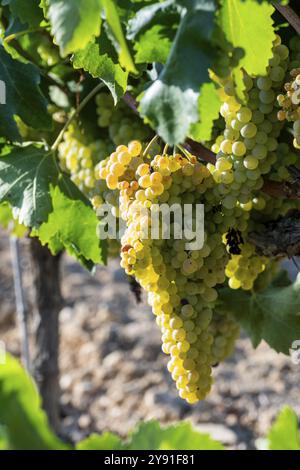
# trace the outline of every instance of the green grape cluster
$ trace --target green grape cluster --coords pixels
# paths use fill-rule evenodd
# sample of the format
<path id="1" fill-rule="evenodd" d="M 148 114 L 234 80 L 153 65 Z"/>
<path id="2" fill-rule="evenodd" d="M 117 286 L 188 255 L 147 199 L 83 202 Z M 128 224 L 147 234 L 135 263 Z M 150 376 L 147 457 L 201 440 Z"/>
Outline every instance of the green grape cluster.
<path id="1" fill-rule="evenodd" d="M 276 151 L 276 160 L 273 165 L 268 175 L 268 177 L 270 180 L 282 182 L 291 180 L 291 175 L 288 169 L 289 166 L 292 165 L 299 169 L 300 169 L 300 162 L 298 156 L 295 151 L 292 150 L 287 143 L 282 142 L 281 144 L 279 141 L 278 147 Z"/>
<path id="2" fill-rule="evenodd" d="M 217 184 L 216 189 L 216 195 L 221 198 L 223 206 L 230 210 L 239 207 L 246 212 L 251 210 L 253 206 L 253 197 L 263 186 L 263 175 L 268 173 L 276 159 L 275 151 L 278 145 L 278 138 L 282 125 L 277 121 L 276 102 L 276 91 L 282 86 L 286 71 L 289 52 L 287 47 L 279 43 L 279 39 L 277 37 L 273 50 L 273 55 L 269 63 L 268 76 L 253 79 L 245 73 L 244 78 L 244 85 L 246 90 L 247 105 L 243 106 L 239 103 L 233 94 L 230 81 L 224 86 L 223 95 L 224 102 L 220 111 L 226 123 L 226 129 L 213 146 L 213 150 L 217 153 L 217 161 L 215 166 L 210 165 L 213 177 Z"/>
<path id="3" fill-rule="evenodd" d="M 98 125 L 102 128 L 108 128 L 109 137 L 115 146 L 121 145 L 123 143 L 135 139 L 143 142 L 148 140 L 150 136 L 150 130 L 132 110 L 123 102 L 119 102 L 115 108 L 112 96 L 103 92 L 97 95 L 96 100 L 98 119 Z"/>
<path id="4" fill-rule="evenodd" d="M 300 106 L 299 108 L 300 100 L 300 68 L 292 69 L 290 72 L 291 81 L 285 83 L 284 87 L 286 92 L 285 94 L 279 94 L 277 98 L 278 102 L 282 109 L 278 112 L 278 120 L 282 121 L 286 120 L 293 123 L 293 129 L 294 139 L 293 143 L 296 149 L 300 149 Z"/>
<path id="5" fill-rule="evenodd" d="M 231 69 L 237 67 L 240 61 L 244 56 L 244 49 L 237 47 L 233 47 L 231 43 L 226 41 L 224 36 L 222 36 L 221 41 L 221 47 L 219 51 L 216 56 L 215 62 L 213 65 L 213 69 L 214 73 L 218 75 L 218 77 L 225 78 L 230 74 Z"/>
<path id="6" fill-rule="evenodd" d="M 225 271 L 226 276 L 229 278 L 229 287 L 232 289 L 237 289 L 241 288 L 245 290 L 252 290 L 254 283 L 257 278 L 266 268 L 269 262 L 268 258 L 257 255 L 255 250 L 255 246 L 249 243 L 244 243 L 241 247 L 240 254 L 232 255 L 230 260 L 227 265 Z"/>
<path id="7" fill-rule="evenodd" d="M 240 329 L 235 320 L 233 319 L 231 314 L 226 312 L 221 312 L 217 310 L 214 313 L 212 321 L 209 327 L 209 333 L 213 336 L 212 353 L 212 361 L 214 366 L 218 364 L 223 361 L 231 355 L 235 345 L 235 343 L 240 333 Z"/>
<path id="8" fill-rule="evenodd" d="M 289 64 L 289 80 L 284 85 L 284 93 L 280 93 L 277 97 L 278 103 L 281 109 L 278 112 L 278 121 L 284 121 L 293 122 L 293 129 L 294 139 L 293 143 L 295 148 L 300 149 L 300 106 L 299 108 L 300 100 L 300 40 L 299 36 L 295 36 L 290 40 L 291 60 Z"/>
<path id="9" fill-rule="evenodd" d="M 292 209 L 300 210 L 300 201 L 296 199 L 289 199 L 273 197 L 265 192 L 261 192 L 255 199 L 257 203 L 253 205 L 253 210 L 249 221 L 248 228 L 249 232 L 254 231 L 258 232 L 263 229 L 263 223 L 271 220 L 275 220 L 282 216 L 284 216 Z M 278 139 L 278 146 L 275 152 L 276 156 L 276 160 L 272 166 L 268 175 L 268 179 L 271 183 L 273 181 L 281 183 L 291 182 L 293 181 L 288 167 L 291 165 L 300 171 L 300 161 L 295 149 L 291 148 L 286 142 L 281 142 Z"/>
<path id="10" fill-rule="evenodd" d="M 89 143 L 80 130 L 80 129 L 75 126 L 71 126 L 65 134 L 63 142 L 59 145 L 58 153 L 60 164 L 63 170 L 69 173 L 72 180 L 87 197 L 91 198 L 98 194 L 98 188 L 95 176 L 95 167 L 97 163 L 103 159 L 110 153 L 111 147 L 109 141 L 105 140 L 96 141 Z"/>
<path id="11" fill-rule="evenodd" d="M 222 212 L 229 211 L 230 217 L 230 229 L 238 229 L 242 234 L 242 239 L 247 240 L 248 233 L 254 228 L 256 221 L 251 219 L 253 213 L 261 213 L 270 210 L 268 196 L 261 191 L 264 184 L 264 175 L 268 174 L 275 180 L 288 179 L 289 175 L 286 165 L 296 163 L 297 157 L 283 144 L 279 146 L 279 138 L 283 125 L 278 119 L 278 106 L 276 97 L 283 84 L 289 63 L 289 50 L 277 35 L 273 48 L 266 76 L 252 78 L 244 72 L 245 104 L 241 104 L 235 96 L 233 81 L 229 78 L 223 81 L 223 87 L 219 90 L 223 101 L 220 112 L 225 122 L 225 130 L 216 140 L 211 149 L 218 154 L 215 165 L 209 164 L 208 167 L 215 181 L 214 195 L 217 201 L 221 201 L 223 207 Z M 269 261 L 255 254 L 255 247 L 249 243 L 240 242 L 235 251 L 228 250 L 231 256 L 226 268 L 225 272 L 229 280 L 229 286 L 234 289 L 252 290 L 256 279 L 268 267 Z M 283 159 L 281 153 L 286 153 Z M 227 245 L 226 238 L 222 238 Z"/>
<path id="12" fill-rule="evenodd" d="M 96 212 L 104 203 L 117 208 L 117 201 L 115 195 L 107 191 L 106 185 L 98 179 L 99 168 L 99 163 L 105 160 L 112 150 L 112 145 L 108 139 L 89 142 L 78 127 L 72 125 L 64 136 L 64 141 L 59 145 L 58 153 L 60 164 L 63 170 L 70 174 L 71 179 L 76 185 L 91 201 Z M 120 251 L 120 244 L 118 240 L 108 239 L 107 249 L 109 258 L 114 258 L 118 256 Z"/>
<path id="13" fill-rule="evenodd" d="M 112 98 L 111 94 L 106 93 L 102 92 L 103 93 L 99 93 L 96 97 L 96 102 L 98 118 L 98 124 L 100 128 L 108 128 L 112 120 L 112 116 L 113 116 L 115 110 L 113 98 Z"/>
<path id="14" fill-rule="evenodd" d="M 212 385 L 212 366 L 230 352 L 239 330 L 233 320 L 214 318 L 213 308 L 217 299 L 216 286 L 225 282 L 225 267 L 229 257 L 222 239 L 223 230 L 228 229 L 229 218 L 214 212 L 215 206 L 213 189 L 214 181 L 207 168 L 191 155 L 173 154 L 175 155 L 159 154 L 153 158 L 143 152 L 141 142 L 134 141 L 127 146 L 121 145 L 104 161 L 99 164 L 98 177 L 105 182 L 112 194 L 119 193 L 119 206 L 118 215 L 127 225 L 121 240 L 121 265 L 129 275 L 133 275 L 148 294 L 148 300 L 162 333 L 162 350 L 170 356 L 168 367 L 181 397 L 189 403 L 194 403 L 206 396 Z M 161 231 L 158 237 L 145 237 L 144 233 L 151 229 L 151 212 L 157 210 L 157 205 L 166 203 L 170 206 L 177 203 L 181 208 L 185 204 L 197 203 L 205 203 L 205 210 L 211 214 L 210 222 L 206 223 L 204 244 L 201 249 L 191 250 L 186 248 L 187 239 L 164 238 Z"/>

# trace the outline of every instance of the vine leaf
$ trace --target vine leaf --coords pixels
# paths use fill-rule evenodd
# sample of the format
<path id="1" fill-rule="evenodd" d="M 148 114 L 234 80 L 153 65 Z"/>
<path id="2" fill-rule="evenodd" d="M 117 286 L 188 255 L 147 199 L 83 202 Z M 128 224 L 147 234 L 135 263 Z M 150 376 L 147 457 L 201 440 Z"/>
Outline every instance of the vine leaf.
<path id="1" fill-rule="evenodd" d="M 209 435 L 200 433 L 194 430 L 189 422 L 182 422 L 175 425 L 162 428 L 157 421 L 150 421 L 148 422 L 139 424 L 129 437 L 128 441 L 124 444 L 116 435 L 109 433 L 105 433 L 102 435 L 93 435 L 76 445 L 78 450 L 145 450 L 223 450 L 224 448 L 220 443 L 212 439 Z"/>
<path id="2" fill-rule="evenodd" d="M 129 40 L 135 39 L 138 34 L 147 27 L 160 16 L 164 13 L 170 11 L 174 11 L 174 0 L 166 0 L 161 2 L 152 4 L 144 7 L 139 10 L 133 18 L 129 19 L 127 26 L 127 33 L 126 35 Z"/>
<path id="3" fill-rule="evenodd" d="M 201 92 L 198 103 L 199 117 L 199 122 L 193 125 L 191 131 L 191 136 L 194 140 L 199 141 L 208 141 L 211 139 L 214 122 L 219 116 L 219 112 L 221 104 L 220 98 L 214 83 L 206 83 L 201 87 Z"/>
<path id="4" fill-rule="evenodd" d="M 183 17 L 166 65 L 158 79 L 146 91 L 140 102 L 140 111 L 143 117 L 147 118 L 164 141 L 172 145 L 183 142 L 190 129 L 191 124 L 198 121 L 198 100 L 200 88 L 202 84 L 209 81 L 208 69 L 213 59 L 212 34 L 214 26 L 214 13 L 198 10 L 194 11 L 190 10 Z"/>
<path id="5" fill-rule="evenodd" d="M 229 311 L 234 315 L 236 319 L 247 332 L 251 339 L 254 347 L 258 346 L 262 340 L 266 341 L 271 347 L 277 351 L 288 355 L 293 342 L 300 338 L 300 276 L 299 274 L 295 283 L 287 286 L 286 283 L 273 282 L 268 288 L 261 292 L 256 293 L 252 295 L 242 290 L 235 291 L 225 288 L 220 290 L 221 309 Z"/>
<path id="6" fill-rule="evenodd" d="M 21 139 L 14 117 L 16 114 L 29 126 L 36 129 L 50 129 L 52 125 L 52 121 L 47 111 L 47 103 L 39 88 L 40 76 L 38 69 L 34 66 L 30 64 L 25 64 L 13 59 L 4 49 L 3 46 L 0 46 L 0 79 L 5 83 L 6 100 L 6 104 L 0 104 L 0 135 L 4 136 L 12 141 Z"/>
<path id="7" fill-rule="evenodd" d="M 175 3 L 179 5 L 188 9 L 191 8 L 197 8 L 201 9 L 205 11 L 215 11 L 216 6 L 215 1 L 216 0 L 175 0 Z"/>
<path id="8" fill-rule="evenodd" d="M 12 219 L 12 214 L 10 206 L 6 203 L 2 203 L 1 205 L 0 203 L 0 223 L 4 228 L 8 228 L 9 224 Z"/>
<path id="9" fill-rule="evenodd" d="M 7 433 L 4 427 L 0 425 L 0 451 L 7 450 L 9 450 L 8 441 Z"/>
<path id="10" fill-rule="evenodd" d="M 236 79 L 238 86 L 238 90 L 240 97 L 243 90 L 241 89 L 242 85 L 241 75 L 243 68 L 250 75 L 265 75 L 269 60 L 272 55 L 273 42 L 275 39 L 275 35 L 272 16 L 274 9 L 272 5 L 265 2 L 260 4 L 255 0 L 245 0 L 242 2 L 239 0 L 227 0 L 223 2 L 219 15 L 218 21 L 228 41 L 235 47 L 243 48 L 245 56 L 240 60 L 238 67 L 235 70 Z"/>
<path id="11" fill-rule="evenodd" d="M 125 446 L 122 443 L 121 439 L 117 436 L 109 432 L 106 432 L 101 435 L 93 434 L 77 444 L 76 449 L 79 450 L 124 450 Z"/>
<path id="12" fill-rule="evenodd" d="M 111 58 L 109 57 L 107 53 L 103 53 L 101 47 L 101 40 L 100 43 L 90 43 L 85 49 L 74 54 L 73 65 L 75 69 L 82 68 L 89 73 L 95 78 L 99 78 L 106 84 L 113 96 L 115 103 L 124 95 L 127 85 L 128 73 L 121 68 L 119 64 L 115 64 Z"/>
<path id="13" fill-rule="evenodd" d="M 0 204 L 0 225 L 2 225 L 5 229 L 9 229 L 10 233 L 14 235 L 19 238 L 24 237 L 27 231 L 26 227 L 25 227 L 17 222 L 13 217 L 12 211 L 10 205 L 7 203 L 4 203 Z"/>
<path id="14" fill-rule="evenodd" d="M 18 361 L 7 353 L 5 364 L 0 366 L 0 400 L 1 404 L 0 411 L 0 446 L 14 450 L 72 450 L 71 446 L 66 445 L 52 433 L 49 427 L 45 413 L 41 409 L 41 401 L 36 388 L 31 378 L 22 368 Z M 142 423 L 132 432 L 127 441 L 121 441 L 119 437 L 111 433 L 105 433 L 101 435 L 94 434 L 75 445 L 77 450 L 215 450 L 224 450 L 223 446 L 208 435 L 197 432 L 189 422 L 183 422 L 170 426 L 162 428 L 157 421 Z"/>
<path id="15" fill-rule="evenodd" d="M 97 233 L 98 219 L 89 202 L 73 183 L 68 176 L 61 173 L 57 164 L 55 154 L 33 146 L 29 146 L 24 148 L 12 150 L 8 155 L 0 158 L 0 202 L 7 202 L 11 205 L 14 217 L 22 224 L 32 229 L 32 236 L 38 236 L 42 244 L 47 244 L 54 255 L 65 248 L 70 254 L 74 256 L 86 267 L 92 269 L 95 263 L 101 263 L 106 262 L 106 251 L 105 243 L 100 243 Z"/>
<path id="16" fill-rule="evenodd" d="M 139 40 L 135 42 L 134 47 L 136 52 L 135 57 L 135 61 L 137 64 L 146 63 L 157 62 L 162 64 L 166 62 L 170 51 L 171 45 L 171 40 L 167 37 L 165 37 L 162 25 L 154 25 L 151 29 L 140 35 Z"/>
<path id="17" fill-rule="evenodd" d="M 32 380 L 22 368 L 17 360 L 6 354 L 6 363 L 0 366 L 0 423 L 5 426 L 5 437 L 8 441 L 8 446 L 10 450 L 66 450 L 68 447 L 53 434 L 48 424 L 46 415 L 41 408 L 41 400 L 38 394 L 37 389 Z"/>
<path id="18" fill-rule="evenodd" d="M 64 248 L 68 251 L 70 255 L 76 257 L 87 269 L 92 269 L 96 263 L 101 263 L 105 262 L 105 250 L 101 248 L 100 241 L 97 235 L 97 227 L 99 222 L 94 210 L 82 197 L 77 189 L 70 180 L 64 177 L 64 180 L 60 180 L 59 185 L 51 188 L 51 194 L 53 209 L 48 218 L 34 233 L 40 240 L 43 245 L 47 244 L 52 253 L 56 254 Z"/>
<path id="19" fill-rule="evenodd" d="M 137 73 L 134 63 L 132 58 L 123 32 L 121 23 L 115 2 L 114 0 L 101 0 L 103 6 L 105 11 L 106 20 L 118 44 L 119 48 L 119 59 L 121 66 L 125 68 L 128 72 Z"/>
<path id="20" fill-rule="evenodd" d="M 101 20 L 101 10 L 102 0 L 49 0 L 49 10 L 48 15 L 50 20 L 52 31 L 56 42 L 59 46 L 63 57 L 65 57 L 69 54 L 85 48 L 92 38 L 100 34 Z"/>
<path id="21" fill-rule="evenodd" d="M 0 202 L 8 202 L 12 207 L 14 217 L 18 219 L 19 223 L 32 228 L 38 227 L 41 223 L 47 220 L 48 216 L 52 209 L 52 204 L 50 192 L 50 185 L 55 183 L 58 179 L 59 174 L 54 156 L 40 148 L 30 146 L 23 148 L 15 148 L 6 156 L 0 158 Z"/>
<path id="22" fill-rule="evenodd" d="M 11 13 L 15 18 L 19 18 L 22 23 L 26 24 L 30 27 L 34 28 L 39 26 L 39 25 L 43 19 L 43 14 L 42 10 L 39 5 L 41 0 L 26 0 L 26 2 L 23 0 L 2 0 L 2 5 L 9 5 Z"/>
<path id="23" fill-rule="evenodd" d="M 151 422 L 141 423 L 131 435 L 128 445 L 128 450 L 211 450 L 224 450 L 223 446 L 218 442 L 212 439 L 209 435 L 200 433 L 194 430 L 190 422 L 184 422 L 164 428 L 163 429 L 157 421 L 149 421 Z"/>
<path id="24" fill-rule="evenodd" d="M 268 440 L 268 450 L 300 450 L 300 436 L 298 428 L 298 419 L 296 414 L 291 408 L 286 406 L 282 409 L 275 422 L 271 428 L 267 436 Z"/>

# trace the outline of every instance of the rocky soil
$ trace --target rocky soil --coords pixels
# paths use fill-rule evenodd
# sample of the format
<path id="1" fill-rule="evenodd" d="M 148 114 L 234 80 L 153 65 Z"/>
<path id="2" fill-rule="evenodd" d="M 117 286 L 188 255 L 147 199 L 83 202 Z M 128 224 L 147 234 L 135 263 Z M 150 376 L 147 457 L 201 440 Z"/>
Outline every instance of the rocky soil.
<path id="1" fill-rule="evenodd" d="M 111 262 L 108 267 L 100 267 L 93 277 L 69 258 L 65 257 L 63 261 L 62 283 L 65 306 L 61 313 L 61 407 L 63 431 L 71 440 L 77 440 L 93 432 L 112 431 L 124 436 L 137 422 L 154 418 L 165 424 L 184 419 L 190 419 L 200 430 L 210 433 L 230 447 L 239 449 L 254 448 L 256 439 L 265 434 L 275 416 L 284 404 L 291 405 L 300 415 L 300 366 L 294 365 L 289 358 L 277 354 L 263 343 L 254 351 L 249 340 L 244 336 L 238 341 L 235 353 L 229 360 L 215 369 L 215 385 L 208 399 L 195 406 L 189 406 L 177 396 L 176 389 L 166 369 L 166 358 L 161 351 L 159 331 L 149 309 L 145 303 L 138 304 L 130 291 L 126 277 L 116 261 Z M 18 356 L 20 351 L 19 334 L 15 319 L 15 308 L 8 236 L 0 232 L 0 339 L 5 341 L 9 351 Z M 30 310 L 31 288 L 30 265 L 25 244 L 22 248 L 22 261 L 26 294 Z"/>

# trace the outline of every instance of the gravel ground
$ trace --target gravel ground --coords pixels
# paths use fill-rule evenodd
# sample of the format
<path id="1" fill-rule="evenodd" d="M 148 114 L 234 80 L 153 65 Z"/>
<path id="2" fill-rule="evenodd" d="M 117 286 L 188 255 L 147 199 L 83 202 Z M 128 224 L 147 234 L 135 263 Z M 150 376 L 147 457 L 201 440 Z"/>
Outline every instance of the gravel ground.
<path id="1" fill-rule="evenodd" d="M 174 385 L 166 369 L 167 360 L 160 349 L 160 334 L 149 308 L 145 303 L 137 304 L 129 288 L 126 277 L 116 261 L 111 262 L 107 268 L 100 267 L 94 277 L 66 256 L 63 261 L 63 293 L 66 305 L 61 312 L 61 387 L 62 391 L 61 406 L 63 430 L 68 437 L 75 441 L 93 432 L 112 431 L 124 436 L 139 421 L 154 418 L 163 423 L 170 423 L 183 419 L 190 419 L 199 430 L 211 433 L 231 448 L 239 449 L 254 448 L 256 438 L 264 436 L 274 418 L 283 405 L 288 404 L 300 414 L 300 366 L 294 365 L 289 358 L 274 352 L 264 343 L 254 351 L 249 340 L 242 336 L 232 357 L 215 369 L 215 385 L 208 399 L 191 407 L 179 398 Z M 4 340 L 12 354 L 19 355 L 20 348 L 18 331 L 15 325 L 15 310 L 8 238 L 1 231 L 0 236 L 0 339 Z M 25 246 L 22 247 L 26 296 L 30 307 L 30 266 Z"/>

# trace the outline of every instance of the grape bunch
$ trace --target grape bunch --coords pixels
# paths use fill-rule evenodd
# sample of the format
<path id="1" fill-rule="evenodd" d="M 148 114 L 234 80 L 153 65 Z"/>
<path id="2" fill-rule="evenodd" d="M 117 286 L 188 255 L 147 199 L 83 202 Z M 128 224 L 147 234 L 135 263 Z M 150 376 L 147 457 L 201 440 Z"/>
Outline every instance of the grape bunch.
<path id="1" fill-rule="evenodd" d="M 275 220 L 282 216 L 286 215 L 290 210 L 295 209 L 300 210 L 300 201 L 296 199 L 288 199 L 271 197 L 271 196 L 265 193 L 261 193 L 259 197 L 262 201 L 259 212 L 254 212 L 252 218 L 253 220 L 249 229 L 259 231 L 259 227 L 258 223 L 261 218 L 265 222 L 271 220 Z M 294 148 L 290 148 L 289 144 L 285 142 L 281 142 L 278 139 L 278 147 L 276 151 L 276 160 L 272 166 L 268 176 L 268 180 L 284 183 L 292 181 L 291 175 L 288 169 L 291 165 L 300 171 L 300 160 Z"/>
<path id="2" fill-rule="evenodd" d="M 212 353 L 212 362 L 214 367 L 230 356 L 234 348 L 237 337 L 238 338 L 240 331 L 239 327 L 232 317 L 230 313 L 225 312 L 221 312 L 217 310 L 213 314 L 213 319 L 209 327 L 209 333 L 213 336 Z"/>
<path id="3" fill-rule="evenodd" d="M 229 232 L 224 232 L 223 240 L 230 255 L 230 259 L 226 267 L 225 273 L 229 280 L 229 286 L 234 289 L 252 290 L 256 279 L 267 268 L 269 260 L 261 257 L 256 254 L 254 245 L 246 241 L 250 230 L 254 230 L 256 221 L 252 219 L 252 212 L 261 213 L 266 209 L 268 199 L 261 190 L 264 184 L 264 175 L 269 174 L 276 180 L 288 179 L 287 164 L 296 162 L 296 156 L 290 153 L 283 144 L 279 146 L 279 138 L 283 125 L 278 119 L 278 106 L 276 97 L 284 82 L 285 77 L 289 62 L 289 49 L 282 43 L 278 35 L 273 46 L 272 54 L 267 71 L 267 75 L 254 78 L 245 73 L 243 77 L 245 92 L 245 100 L 246 104 L 242 105 L 236 97 L 233 82 L 229 77 L 224 81 L 220 92 L 223 102 L 220 111 L 225 123 L 225 130 L 216 140 L 212 147 L 217 156 L 215 165 L 207 164 L 215 182 L 214 193 L 215 197 L 223 207 L 222 212 L 226 216 L 225 209 L 230 216 L 230 230 L 239 230 L 242 235 L 243 242 L 237 244 L 236 252 L 232 251 L 226 240 Z M 284 149 L 286 155 L 283 159 L 281 154 Z"/>
<path id="4" fill-rule="evenodd" d="M 293 143 L 295 148 L 300 149 L 300 106 L 299 108 L 300 100 L 300 40 L 299 36 L 296 36 L 291 39 L 289 46 L 291 51 L 291 60 L 289 64 L 289 80 L 284 85 L 284 93 L 278 94 L 277 98 L 280 109 L 277 116 L 279 121 L 287 121 L 293 123 L 293 130 L 294 138 Z"/>
<path id="5" fill-rule="evenodd" d="M 126 146 L 121 145 L 104 161 L 99 164 L 98 177 L 106 183 L 108 189 L 119 198 L 119 207 L 116 213 L 126 224 L 126 229 L 121 239 L 121 265 L 128 275 L 134 276 L 148 295 L 148 300 L 162 333 L 162 350 L 170 356 L 168 367 L 181 397 L 189 403 L 194 403 L 206 396 L 212 385 L 212 367 L 230 352 L 238 333 L 238 328 L 234 320 L 227 318 L 215 318 L 213 311 L 217 296 L 216 285 L 225 282 L 225 268 L 228 257 L 221 233 L 229 225 L 220 217 L 216 217 L 213 189 L 214 181 L 205 165 L 199 163 L 194 156 L 178 154 L 168 155 L 163 152 L 152 158 L 144 151 L 141 142 L 133 141 Z M 205 203 L 205 210 L 211 214 L 211 221 L 206 224 L 204 246 L 200 249 L 188 250 L 186 238 L 174 239 L 163 236 L 164 225 L 160 229 L 157 237 L 144 235 L 153 228 L 152 214 L 157 210 L 157 205 L 166 204 L 170 207 L 177 203 L 181 208 L 186 204 L 197 203 Z M 174 227 L 174 221 L 171 225 L 171 234 Z"/>
<path id="6" fill-rule="evenodd" d="M 109 141 L 105 140 L 100 140 L 92 142 L 88 142 L 88 140 L 82 133 L 79 127 L 72 125 L 64 135 L 64 141 L 59 145 L 58 153 L 60 164 L 63 170 L 69 173 L 72 180 L 87 197 L 92 198 L 99 192 L 99 188 L 95 178 L 95 167 L 97 163 L 103 159 L 110 153 L 111 147 Z"/>
<path id="7" fill-rule="evenodd" d="M 260 256 L 256 254 L 254 245 L 245 242 L 241 247 L 240 254 L 232 255 L 230 260 L 226 266 L 225 273 L 229 280 L 228 284 L 231 289 L 237 289 L 241 288 L 244 290 L 252 290 L 255 281 L 259 275 L 263 272 L 270 261 L 268 258 Z"/>
<path id="8" fill-rule="evenodd" d="M 248 212 L 252 209 L 254 196 L 263 186 L 263 175 L 268 173 L 276 159 L 275 151 L 278 145 L 278 138 L 283 124 L 277 121 L 276 103 L 276 91 L 281 88 L 287 67 L 287 60 L 289 53 L 288 48 L 280 43 L 278 36 L 273 49 L 273 55 L 269 62 L 268 73 L 267 77 L 260 77 L 253 79 L 245 73 L 244 78 L 244 84 L 246 91 L 247 106 L 242 106 L 235 97 L 232 90 L 232 84 L 229 80 L 222 90 L 224 102 L 220 111 L 225 120 L 226 126 L 224 133 L 218 137 L 212 149 L 217 155 L 216 166 L 208 165 L 217 184 L 216 191 L 222 201 L 222 205 L 228 209 L 234 209 L 239 206 L 243 211 Z"/>
<path id="9" fill-rule="evenodd" d="M 289 122 L 293 122 L 293 129 L 294 139 L 293 143 L 295 148 L 300 149 L 300 110 L 299 106 L 300 100 L 300 68 L 292 69 L 290 72 L 291 81 L 284 84 L 284 88 L 286 92 L 285 94 L 279 94 L 277 98 L 279 104 L 281 109 L 278 113 L 278 120 L 281 121 L 287 120 Z"/>
<path id="10" fill-rule="evenodd" d="M 100 128 L 108 128 L 112 120 L 113 115 L 115 110 L 114 103 L 112 96 L 110 94 L 102 92 L 103 93 L 99 93 L 96 97 L 96 107 L 98 117 L 98 121 L 97 121 Z"/>

